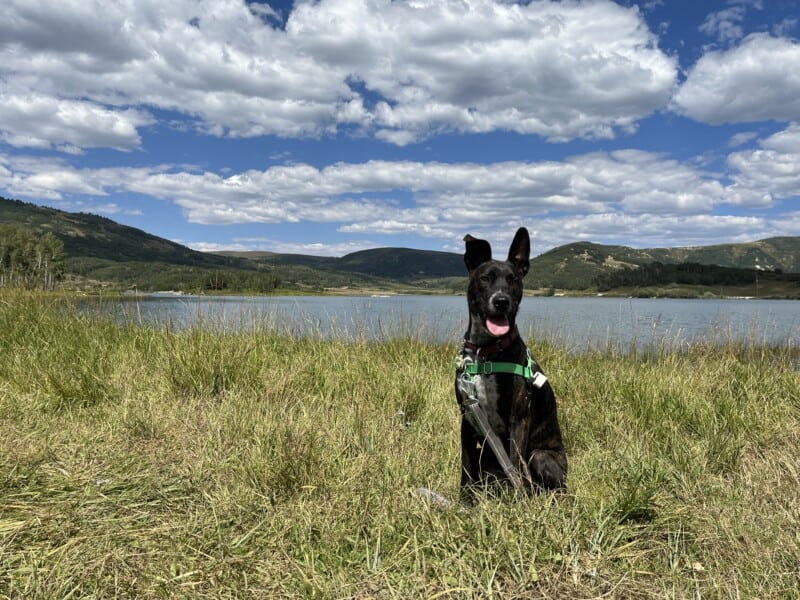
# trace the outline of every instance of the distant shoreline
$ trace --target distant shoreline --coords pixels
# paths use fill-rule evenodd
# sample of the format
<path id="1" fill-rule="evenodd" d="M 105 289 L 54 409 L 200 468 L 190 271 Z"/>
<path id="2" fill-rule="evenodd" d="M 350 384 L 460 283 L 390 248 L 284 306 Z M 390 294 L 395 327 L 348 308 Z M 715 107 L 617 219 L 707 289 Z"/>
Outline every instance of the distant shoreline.
<path id="1" fill-rule="evenodd" d="M 321 291 L 299 290 L 286 288 L 270 293 L 254 293 L 246 291 L 212 291 L 199 292 L 171 290 L 162 290 L 143 292 L 118 292 L 110 291 L 91 293 L 76 291 L 61 291 L 66 295 L 100 296 L 104 297 L 117 296 L 134 299 L 150 298 L 197 297 L 275 297 L 308 296 L 331 297 L 369 297 L 376 298 L 406 296 L 465 296 L 465 292 L 454 292 L 450 290 L 383 290 L 370 288 L 326 289 Z M 733 295 L 711 294 L 706 291 L 688 292 L 683 288 L 680 293 L 646 293 L 642 291 L 625 290 L 600 292 L 588 290 L 560 290 L 552 293 L 546 289 L 525 290 L 524 295 L 528 297 L 579 298 L 620 298 L 708 300 L 800 300 L 800 296 L 780 295 Z"/>

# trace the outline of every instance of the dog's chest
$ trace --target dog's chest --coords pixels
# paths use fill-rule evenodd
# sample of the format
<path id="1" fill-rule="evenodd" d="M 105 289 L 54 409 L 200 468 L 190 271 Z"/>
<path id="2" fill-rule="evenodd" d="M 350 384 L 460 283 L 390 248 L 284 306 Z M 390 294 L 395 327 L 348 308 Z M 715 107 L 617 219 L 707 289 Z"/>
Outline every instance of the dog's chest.
<path id="1" fill-rule="evenodd" d="M 507 433 L 507 425 L 506 420 L 502 415 L 503 408 L 500 391 L 496 377 L 489 375 L 480 375 L 475 378 L 476 390 L 480 406 L 482 407 L 492 428 L 496 434 L 503 435 Z"/>

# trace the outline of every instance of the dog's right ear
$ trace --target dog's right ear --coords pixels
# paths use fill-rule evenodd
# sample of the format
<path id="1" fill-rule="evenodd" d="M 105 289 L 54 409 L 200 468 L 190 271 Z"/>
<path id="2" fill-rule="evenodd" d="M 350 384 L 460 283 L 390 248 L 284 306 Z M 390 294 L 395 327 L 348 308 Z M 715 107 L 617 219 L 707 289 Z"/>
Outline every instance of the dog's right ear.
<path id="1" fill-rule="evenodd" d="M 469 272 L 471 272 L 480 265 L 492 259 L 492 253 L 490 243 L 484 240 L 475 238 L 468 234 L 462 239 L 465 243 L 466 249 L 464 256 L 464 261 Z"/>

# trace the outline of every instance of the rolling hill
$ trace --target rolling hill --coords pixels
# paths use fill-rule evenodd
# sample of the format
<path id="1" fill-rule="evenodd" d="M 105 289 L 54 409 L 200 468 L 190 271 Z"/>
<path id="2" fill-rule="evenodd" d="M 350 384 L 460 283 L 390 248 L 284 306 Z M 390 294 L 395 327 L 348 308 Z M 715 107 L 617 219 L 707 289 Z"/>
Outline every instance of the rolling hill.
<path id="1" fill-rule="evenodd" d="M 787 273 L 800 273 L 800 237 L 775 237 L 753 242 L 704 246 L 667 248 L 637 249 L 624 246 L 604 245 L 587 242 L 578 242 L 555 248 L 533 259 L 527 282 L 530 287 L 549 287 L 571 289 L 584 289 L 591 286 L 598 276 L 624 268 L 636 268 L 654 262 L 669 264 L 693 263 L 740 269 L 778 270 Z"/>
<path id="2" fill-rule="evenodd" d="M 654 262 L 669 264 L 695 263 L 739 269 L 753 269 L 778 270 L 788 273 L 800 272 L 800 237 L 776 237 L 755 242 L 701 247 L 637 249 L 624 246 L 604 245 L 588 242 L 578 242 L 558 247 L 532 259 L 526 285 L 530 288 L 553 288 L 579 290 L 592 287 L 599 276 L 625 268 L 635 269 Z M 396 248 L 380 248 L 357 252 L 338 258 L 290 254 L 254 253 L 223 253 L 228 255 L 246 258 L 280 269 L 289 266 L 302 267 L 325 272 L 354 273 L 408 283 L 441 279 L 465 278 L 466 272 L 461 254 Z M 456 282 L 450 281 L 448 287 L 457 287 Z"/>
<path id="3" fill-rule="evenodd" d="M 280 284 L 282 288 L 317 291 L 327 288 L 363 288 L 429 291 L 433 289 L 451 291 L 464 289 L 466 272 L 461 254 L 403 248 L 381 248 L 359 251 L 340 257 L 330 257 L 262 252 L 235 252 L 203 253 L 103 217 L 84 213 L 71 213 L 27 203 L 0 198 L 0 223 L 22 226 L 40 233 L 50 231 L 64 242 L 67 274 L 76 279 L 104 282 L 117 287 L 137 287 L 141 289 L 195 289 L 204 285 L 209 289 L 261 289 Z M 528 288 L 581 290 L 593 287 L 600 276 L 657 262 L 668 264 L 695 263 L 741 269 L 777 270 L 786 273 L 800 273 L 800 237 L 776 237 L 748 243 L 676 248 L 635 249 L 630 247 L 578 242 L 552 249 L 533 259 L 526 283 Z"/>
<path id="4" fill-rule="evenodd" d="M 110 219 L 87 213 L 73 213 L 8 199 L 0 198 L 0 223 L 19 225 L 41 233 L 51 231 L 63 242 L 68 264 L 77 260 L 95 259 L 107 261 L 167 262 L 171 264 L 211 267 L 248 266 L 246 261 L 199 252 L 171 241 L 150 234 L 138 229 L 120 224 Z"/>
<path id="5" fill-rule="evenodd" d="M 341 257 L 322 257 L 294 254 L 281 254 L 261 252 L 221 252 L 220 255 L 247 258 L 266 265 L 277 266 L 299 266 L 345 273 L 359 273 L 392 280 L 409 281 L 432 278 L 455 277 L 466 275 L 462 255 L 453 253 L 403 248 L 375 248 L 351 253 Z"/>
<path id="6" fill-rule="evenodd" d="M 119 286 L 136 286 L 142 289 L 186 289 L 204 277 L 215 272 L 258 273 L 258 265 L 242 258 L 226 257 L 200 252 L 129 226 L 122 225 L 110 219 L 87 213 L 73 213 L 8 199 L 0 198 L 0 223 L 21 226 L 40 234 L 50 231 L 64 243 L 65 271 L 71 278 L 85 282 L 103 282 Z"/>

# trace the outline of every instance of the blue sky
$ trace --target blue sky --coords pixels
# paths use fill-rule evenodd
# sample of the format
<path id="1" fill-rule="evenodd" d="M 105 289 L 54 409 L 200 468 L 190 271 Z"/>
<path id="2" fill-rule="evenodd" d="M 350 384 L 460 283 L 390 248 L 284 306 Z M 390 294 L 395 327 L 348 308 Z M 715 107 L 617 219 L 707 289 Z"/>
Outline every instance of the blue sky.
<path id="1" fill-rule="evenodd" d="M 339 255 L 366 248 L 391 246 L 460 251 L 465 232 L 505 245 L 520 224 L 531 230 L 535 254 L 577 240 L 642 247 L 697 245 L 754 240 L 777 235 L 800 235 L 800 8 L 795 0 L 663 1 L 566 0 L 520 3 L 479 0 L 321 0 L 317 2 L 245 2 L 241 0 L 133 0 L 110 3 L 99 0 L 6 0 L 0 7 L 0 191 L 1 195 L 67 210 L 97 213 L 201 250 L 237 249 Z"/>

